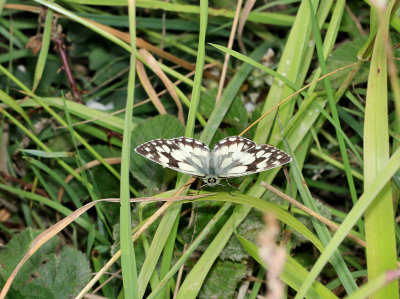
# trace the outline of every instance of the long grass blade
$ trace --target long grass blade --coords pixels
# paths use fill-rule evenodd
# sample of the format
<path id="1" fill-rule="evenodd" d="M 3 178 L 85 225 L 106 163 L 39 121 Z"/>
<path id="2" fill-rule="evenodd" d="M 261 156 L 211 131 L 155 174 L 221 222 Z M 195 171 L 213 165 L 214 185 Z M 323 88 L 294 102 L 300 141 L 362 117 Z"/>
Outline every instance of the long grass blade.
<path id="1" fill-rule="evenodd" d="M 387 88 L 387 52 L 386 48 L 389 47 L 389 39 L 388 35 L 390 16 L 394 5 L 396 1 L 391 1 L 385 11 L 378 7 L 371 7 L 372 10 L 376 10 L 380 20 L 380 22 L 373 49 L 368 81 L 365 115 L 364 130 L 364 189 L 367 189 L 383 169 L 389 160 L 389 153 L 390 149 L 389 140 L 388 97 Z M 393 270 L 397 268 L 396 238 L 394 229 L 396 224 L 394 215 L 392 197 L 392 189 L 389 181 L 368 208 L 365 213 L 365 231 L 367 243 L 367 248 L 366 252 L 367 260 L 368 276 L 369 280 L 373 280 L 383 273 L 389 270 Z M 382 289 L 370 298 L 399 298 L 399 286 L 398 281 L 394 281 Z"/>
<path id="2" fill-rule="evenodd" d="M 131 238 L 131 223 L 130 192 L 129 166 L 131 146 L 131 129 L 135 84 L 135 65 L 136 59 L 135 55 L 136 49 L 136 15 L 135 0 L 129 0 L 128 10 L 129 12 L 129 26 L 131 38 L 131 55 L 127 97 L 124 132 L 122 150 L 120 193 L 121 202 L 120 215 L 120 231 L 121 253 L 121 263 L 122 269 L 124 290 L 125 298 L 138 298 L 138 283 L 135 252 Z"/>

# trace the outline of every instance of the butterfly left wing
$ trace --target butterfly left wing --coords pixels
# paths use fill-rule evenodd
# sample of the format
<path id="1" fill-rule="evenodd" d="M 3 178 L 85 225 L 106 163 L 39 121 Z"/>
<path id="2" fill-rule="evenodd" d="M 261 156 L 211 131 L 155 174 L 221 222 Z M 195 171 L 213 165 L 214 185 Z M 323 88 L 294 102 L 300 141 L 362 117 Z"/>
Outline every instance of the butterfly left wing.
<path id="1" fill-rule="evenodd" d="M 253 142 L 247 139 L 240 137 L 228 137 L 218 143 L 212 153 L 213 168 L 215 169 L 219 178 L 238 177 L 260 172 L 283 165 L 291 161 L 291 157 L 282 151 L 270 145 L 265 144 L 261 145 L 257 145 Z M 224 145 L 228 148 L 223 149 Z M 221 147 L 220 142 L 223 142 Z"/>
<path id="2" fill-rule="evenodd" d="M 146 158 L 165 167 L 187 174 L 199 177 L 203 177 L 208 174 L 209 158 L 210 151 L 207 145 L 192 138 L 180 137 L 181 138 L 167 139 L 158 139 L 147 142 L 135 148 L 136 152 Z"/>

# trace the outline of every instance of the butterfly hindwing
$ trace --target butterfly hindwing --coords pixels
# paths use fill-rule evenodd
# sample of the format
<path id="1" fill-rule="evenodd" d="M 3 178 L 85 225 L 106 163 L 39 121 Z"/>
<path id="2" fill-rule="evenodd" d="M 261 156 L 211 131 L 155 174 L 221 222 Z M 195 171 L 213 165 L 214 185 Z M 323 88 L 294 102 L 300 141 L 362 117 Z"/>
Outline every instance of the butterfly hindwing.
<path id="1" fill-rule="evenodd" d="M 147 142 L 137 147 L 136 152 L 144 157 L 165 167 L 187 174 L 199 177 L 204 177 L 208 171 L 207 166 L 208 165 L 210 151 L 207 145 L 192 138 L 180 137 L 181 138 L 167 139 L 158 139 Z"/>

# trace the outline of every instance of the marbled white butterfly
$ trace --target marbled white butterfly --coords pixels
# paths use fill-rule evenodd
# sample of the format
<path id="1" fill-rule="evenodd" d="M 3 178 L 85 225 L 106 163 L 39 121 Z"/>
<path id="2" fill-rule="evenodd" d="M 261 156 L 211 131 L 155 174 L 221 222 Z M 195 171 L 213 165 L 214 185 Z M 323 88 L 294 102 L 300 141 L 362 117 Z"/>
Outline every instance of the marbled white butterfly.
<path id="1" fill-rule="evenodd" d="M 137 153 L 148 159 L 161 165 L 183 173 L 197 177 L 202 178 L 204 183 L 211 186 L 219 185 L 220 180 L 235 177 L 243 176 L 260 172 L 286 164 L 292 160 L 290 156 L 282 151 L 270 145 L 265 144 L 259 145 L 252 141 L 238 136 L 234 136 L 225 138 L 218 142 L 211 152 L 207 145 L 195 139 L 183 137 L 171 139 L 157 139 L 142 144 L 135 149 Z"/>

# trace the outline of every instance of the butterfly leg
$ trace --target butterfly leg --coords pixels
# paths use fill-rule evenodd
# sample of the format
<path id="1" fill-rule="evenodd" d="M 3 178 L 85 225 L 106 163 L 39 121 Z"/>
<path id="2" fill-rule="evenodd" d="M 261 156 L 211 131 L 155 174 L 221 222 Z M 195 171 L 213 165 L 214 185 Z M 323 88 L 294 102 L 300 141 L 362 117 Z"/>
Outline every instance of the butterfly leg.
<path id="1" fill-rule="evenodd" d="M 221 184 L 215 184 L 215 186 L 221 186 L 225 189 L 228 194 L 232 196 L 237 196 L 233 194 L 232 194 L 225 185 Z M 199 195 L 200 189 L 205 188 L 203 187 L 209 186 L 209 184 L 205 184 L 199 187 L 197 195 Z"/>
<path id="2" fill-rule="evenodd" d="M 233 194 L 232 194 L 225 185 L 219 184 L 214 184 L 216 185 L 224 187 L 224 188 L 229 195 L 234 196 L 238 196 Z M 225 180 L 229 183 L 227 184 L 232 187 L 227 180 Z M 235 189 L 234 187 L 233 189 Z"/>
<path id="3" fill-rule="evenodd" d="M 225 180 L 229 186 L 233 189 L 238 190 L 238 188 L 231 185 L 229 181 L 228 180 L 228 179 Z"/>
<path id="4" fill-rule="evenodd" d="M 197 195 L 199 195 L 200 189 L 204 188 L 205 187 L 209 185 L 207 184 L 205 184 L 203 185 L 198 188 L 198 192 Z"/>

